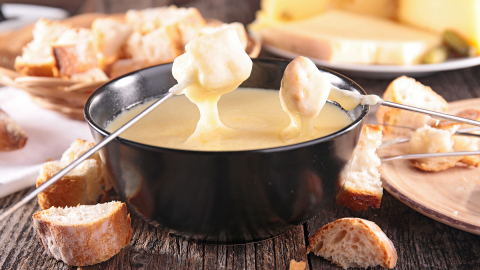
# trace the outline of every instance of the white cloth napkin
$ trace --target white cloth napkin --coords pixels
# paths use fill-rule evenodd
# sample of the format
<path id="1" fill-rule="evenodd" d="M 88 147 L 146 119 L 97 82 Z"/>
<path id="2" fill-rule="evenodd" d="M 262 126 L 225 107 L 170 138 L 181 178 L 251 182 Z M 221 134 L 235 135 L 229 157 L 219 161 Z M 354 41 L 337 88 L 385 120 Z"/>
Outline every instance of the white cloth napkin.
<path id="1" fill-rule="evenodd" d="M 88 126 L 85 121 L 74 120 L 66 117 L 59 113 L 41 108 L 33 102 L 28 94 L 23 91 L 10 86 L 0 87 L 0 107 L 22 127 L 28 137 L 25 147 L 19 150 L 7 152 L 0 152 L 0 198 L 35 184 L 39 171 L 40 166 L 48 159 L 59 160 L 62 154 L 70 145 L 77 138 L 89 141 L 94 141 Z"/>

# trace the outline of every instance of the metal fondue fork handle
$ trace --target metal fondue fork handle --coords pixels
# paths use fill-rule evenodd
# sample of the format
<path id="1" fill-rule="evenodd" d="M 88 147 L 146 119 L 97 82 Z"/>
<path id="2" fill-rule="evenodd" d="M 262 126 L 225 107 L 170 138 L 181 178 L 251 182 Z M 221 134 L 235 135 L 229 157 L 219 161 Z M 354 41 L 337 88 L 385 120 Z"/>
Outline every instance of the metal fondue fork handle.
<path id="1" fill-rule="evenodd" d="M 415 112 L 425 114 L 430 116 L 435 119 L 442 120 L 447 120 L 462 123 L 480 127 L 480 122 L 478 121 L 473 120 L 460 117 L 447 114 L 428 110 L 418 108 L 401 104 L 396 103 L 383 100 L 382 100 L 378 103 L 381 105 L 399 109 Z"/>
<path id="2" fill-rule="evenodd" d="M 389 156 L 381 157 L 380 159 L 382 162 L 387 161 L 402 159 L 414 159 L 427 158 L 444 157 L 459 156 L 480 155 L 480 151 L 461 151 L 457 152 L 453 152 L 433 153 L 413 154 L 402 155 L 394 156 Z"/>
<path id="3" fill-rule="evenodd" d="M 63 169 L 52 177 L 21 200 L 11 207 L 0 214 L 0 221 L 1 221 L 42 192 L 64 176 L 82 162 L 88 158 L 122 133 L 130 127 L 135 123 L 153 110 L 162 103 L 188 86 L 190 84 L 189 80 L 181 83 L 177 84 L 170 88 L 168 93 L 148 107 L 146 109 L 119 128 L 114 132 L 105 138 L 84 154 Z"/>

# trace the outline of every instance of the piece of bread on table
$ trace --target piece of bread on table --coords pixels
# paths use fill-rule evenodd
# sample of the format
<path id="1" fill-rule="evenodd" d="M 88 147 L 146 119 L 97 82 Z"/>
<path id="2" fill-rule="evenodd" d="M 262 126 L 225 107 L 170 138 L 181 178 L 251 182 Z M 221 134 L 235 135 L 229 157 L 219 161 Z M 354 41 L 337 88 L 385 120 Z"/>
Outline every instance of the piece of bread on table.
<path id="1" fill-rule="evenodd" d="M 58 76 L 58 72 L 50 44 L 55 41 L 65 32 L 72 28 L 71 25 L 55 21 L 52 21 L 44 19 L 40 19 L 35 23 L 33 31 L 33 40 L 24 47 L 21 56 L 17 56 L 15 60 L 15 69 L 21 74 L 29 76 L 37 76 L 56 77 Z"/>
<path id="2" fill-rule="evenodd" d="M 344 268 L 353 267 L 373 267 L 379 265 L 387 268 L 391 268 L 395 267 L 397 259 L 397 252 L 392 242 L 376 224 L 370 221 L 358 218 L 342 218 L 328 224 L 319 229 L 313 236 L 309 238 L 309 245 L 307 248 L 307 253 L 312 252 L 317 256 L 321 256 Z"/>
<path id="3" fill-rule="evenodd" d="M 132 235 L 131 220 L 124 203 L 114 201 L 112 202 L 88 206 L 84 205 L 73 207 L 59 208 L 53 207 L 49 209 L 37 212 L 33 216 L 32 221 L 34 230 L 42 245 L 48 252 L 52 256 L 56 259 L 64 262 L 69 265 L 76 266 L 84 266 L 91 265 L 105 261 L 117 254 L 123 248 L 129 244 Z"/>
<path id="4" fill-rule="evenodd" d="M 306 262 L 302 261 L 298 262 L 293 259 L 290 262 L 288 270 L 304 270 L 306 267 Z"/>
<path id="5" fill-rule="evenodd" d="M 411 134 L 411 138 L 409 143 L 408 152 L 412 154 L 427 153 L 453 152 L 455 142 L 451 139 L 452 135 L 458 128 L 458 126 L 447 130 L 433 128 L 427 125 L 418 129 Z M 422 170 L 434 172 L 448 169 L 455 166 L 457 162 L 463 158 L 461 157 L 440 157 L 438 158 L 427 158 L 411 160 L 412 165 Z"/>
<path id="6" fill-rule="evenodd" d="M 0 151 L 10 151 L 20 149 L 24 147 L 26 143 L 27 139 L 27 135 L 19 125 L 6 113 L 0 109 Z"/>
<path id="7" fill-rule="evenodd" d="M 336 200 L 338 204 L 346 206 L 355 211 L 368 209 L 368 207 L 376 208 L 380 207 L 383 194 L 383 189 L 378 168 L 382 163 L 375 152 L 382 142 L 382 133 L 383 127 L 379 125 L 365 125 L 362 129 L 357 146 L 354 151 L 351 159 L 342 171 L 340 176 L 342 185 L 337 195 Z"/>
<path id="8" fill-rule="evenodd" d="M 148 33 L 162 26 L 173 25 L 180 22 L 189 23 L 200 25 L 205 25 L 205 20 L 196 8 L 179 8 L 174 5 L 154 8 L 149 8 L 142 10 L 127 10 L 125 17 L 125 21 L 132 26 L 134 30 L 142 34 Z"/>
<path id="9" fill-rule="evenodd" d="M 91 28 L 92 31 L 94 48 L 97 53 L 98 65 L 104 70 L 118 59 L 122 58 L 122 49 L 127 39 L 133 30 L 131 26 L 118 19 L 112 18 L 100 18 L 93 21 Z"/>
<path id="10" fill-rule="evenodd" d="M 43 210 L 52 207 L 58 207 L 75 206 L 79 204 L 94 204 L 100 201 L 100 198 L 104 195 L 104 191 L 111 189 L 111 184 L 105 172 L 104 166 L 97 152 L 63 177 L 54 184 L 38 195 L 38 201 Z M 54 161 L 48 162 L 42 165 L 36 183 L 36 187 L 40 186 L 68 165 L 93 147 L 93 143 L 77 139 L 63 154 L 60 162 Z"/>
<path id="11" fill-rule="evenodd" d="M 93 44 L 93 36 L 90 29 L 82 28 L 73 28 L 63 33 L 56 42 L 52 43 L 53 54 L 55 58 L 59 76 L 68 79 L 74 74 L 82 73 L 94 68 L 98 67 L 98 62 L 95 50 Z"/>
<path id="12" fill-rule="evenodd" d="M 126 43 L 126 52 L 128 57 L 138 61 L 144 61 L 146 66 L 150 66 L 160 64 L 171 62 L 182 53 L 180 46 L 180 38 L 176 27 L 171 25 L 158 28 L 144 35 L 137 31 L 131 34 Z"/>
<path id="13" fill-rule="evenodd" d="M 94 142 L 90 142 L 80 139 L 76 139 L 70 146 L 62 155 L 60 162 L 61 166 L 65 167 L 81 156 L 95 146 Z M 105 190 L 109 190 L 112 187 L 109 179 L 105 171 L 105 168 L 103 163 L 98 152 L 96 152 L 91 156 L 87 159 L 92 159 L 96 161 L 97 165 L 98 165 L 100 178 L 98 180 L 99 184 L 105 187 Z"/>
<path id="14" fill-rule="evenodd" d="M 441 96 L 436 93 L 429 87 L 424 85 L 412 78 L 401 76 L 390 83 L 383 95 L 384 100 L 425 109 L 440 112 L 446 112 L 448 108 L 448 104 Z M 390 132 L 397 134 L 410 134 L 410 129 L 404 128 L 394 128 L 389 125 L 404 126 L 414 128 L 419 128 L 424 126 L 430 118 L 429 116 L 423 114 L 382 106 L 381 105 L 376 115 L 378 123 L 386 125 L 384 128 L 384 133 L 387 134 Z"/>

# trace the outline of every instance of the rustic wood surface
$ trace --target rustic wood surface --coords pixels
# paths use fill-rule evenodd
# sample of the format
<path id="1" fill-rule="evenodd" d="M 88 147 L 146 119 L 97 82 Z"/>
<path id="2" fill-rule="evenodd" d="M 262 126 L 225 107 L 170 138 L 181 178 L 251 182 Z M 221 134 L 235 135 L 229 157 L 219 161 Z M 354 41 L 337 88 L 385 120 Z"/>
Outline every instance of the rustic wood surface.
<path id="1" fill-rule="evenodd" d="M 424 216 L 404 205 L 386 192 L 380 209 L 354 212 L 333 202 L 316 217 L 295 229 L 273 239 L 253 244 L 233 246 L 217 246 L 200 244 L 170 235 L 146 223 L 136 216 L 132 215 L 132 225 L 134 232 L 130 245 L 106 262 L 81 269 L 288 269 L 289 260 L 307 261 L 307 269 L 340 269 L 324 259 L 311 254 L 307 256 L 305 252 L 308 237 L 325 224 L 341 217 L 359 217 L 373 221 L 379 225 L 393 242 L 398 252 L 398 261 L 396 269 L 480 269 L 480 237 L 448 226 Z M 40 209 L 36 201 L 32 201 L 17 211 L 5 221 L 0 222 L 0 269 L 76 269 L 50 257 L 35 236 L 31 223 L 31 215 Z M 238 1 L 234 0 L 199 0 L 195 1 L 183 0 L 170 1 L 166 0 L 138 0 L 134 1 L 120 0 L 103 0 L 69 1 L 47 0 L 49 5 L 66 7 L 72 14 L 87 12 L 103 12 L 110 13 L 123 12 L 130 8 L 143 8 L 174 3 L 186 6 L 196 6 L 204 16 L 229 22 L 238 21 L 245 23 L 251 22 L 259 5 L 259 0 Z M 418 79 L 423 83 L 430 86 L 448 101 L 480 97 L 480 67 L 440 73 Z M 354 78 L 368 93 L 382 94 L 391 80 L 375 80 Z M 21 199 L 26 194 L 33 189 L 29 188 L 0 199 L 0 212 Z M 268 53 L 262 52 L 261 56 L 272 57 Z M 37 4 L 42 1 L 31 1 L 23 1 Z"/>

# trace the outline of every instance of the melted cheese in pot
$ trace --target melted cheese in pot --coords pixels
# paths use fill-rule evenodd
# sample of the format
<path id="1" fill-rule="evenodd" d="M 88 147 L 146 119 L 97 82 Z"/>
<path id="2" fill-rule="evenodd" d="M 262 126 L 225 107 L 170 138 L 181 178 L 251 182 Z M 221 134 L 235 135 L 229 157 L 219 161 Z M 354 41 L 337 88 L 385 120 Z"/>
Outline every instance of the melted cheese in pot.
<path id="1" fill-rule="evenodd" d="M 219 117 L 222 123 L 229 128 L 218 130 L 201 140 L 191 142 L 186 140 L 193 134 L 200 116 L 199 109 L 184 96 L 174 96 L 120 135 L 120 137 L 145 144 L 169 148 L 197 150 L 221 151 L 261 149 L 287 145 L 282 139 L 280 132 L 291 123 L 288 114 L 283 111 L 280 102 L 278 90 L 245 89 L 241 88 L 222 96 L 218 103 Z M 323 107 L 314 121 L 312 138 L 317 138 L 325 136 L 341 129 L 352 122 L 350 115 L 339 107 L 327 102 Z M 149 101 L 122 112 L 107 125 L 106 129 L 110 132 L 114 131 L 143 110 L 154 101 Z"/>

